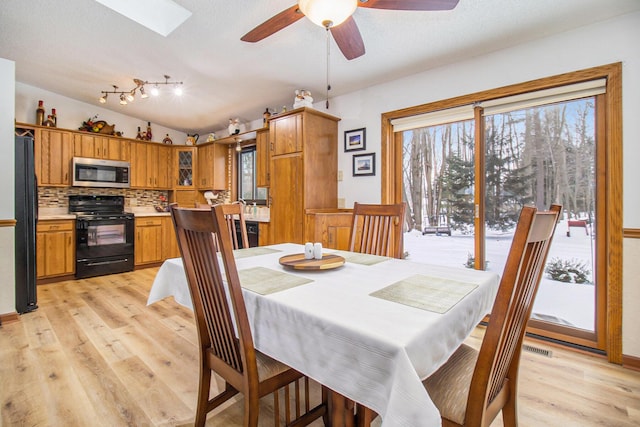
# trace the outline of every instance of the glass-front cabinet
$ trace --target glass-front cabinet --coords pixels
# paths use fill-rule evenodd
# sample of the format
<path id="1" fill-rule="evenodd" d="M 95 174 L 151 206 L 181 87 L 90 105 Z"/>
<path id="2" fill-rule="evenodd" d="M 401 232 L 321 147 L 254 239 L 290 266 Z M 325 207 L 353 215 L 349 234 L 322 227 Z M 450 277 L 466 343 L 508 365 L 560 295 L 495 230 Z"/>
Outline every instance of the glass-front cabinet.
<path id="1" fill-rule="evenodd" d="M 194 167 L 195 163 L 196 150 L 194 146 L 187 148 L 180 148 L 175 151 L 176 173 L 176 181 L 173 186 L 176 188 L 190 188 L 194 187 L 194 182 L 196 182 L 195 171 Z"/>

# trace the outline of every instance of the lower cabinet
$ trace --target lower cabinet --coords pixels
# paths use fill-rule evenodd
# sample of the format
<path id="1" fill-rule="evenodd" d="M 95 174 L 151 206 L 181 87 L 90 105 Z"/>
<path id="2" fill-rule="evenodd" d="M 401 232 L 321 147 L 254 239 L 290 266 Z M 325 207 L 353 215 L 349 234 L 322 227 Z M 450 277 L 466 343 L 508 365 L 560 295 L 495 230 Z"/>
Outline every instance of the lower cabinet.
<path id="1" fill-rule="evenodd" d="M 136 266 L 154 263 L 158 263 L 163 261 L 163 217 L 137 217 L 135 220 L 135 264 Z"/>
<path id="2" fill-rule="evenodd" d="M 163 251 L 164 249 L 163 259 L 174 258 L 180 257 L 180 253 L 177 241 L 176 235 L 171 216 L 167 217 L 162 217 L 163 225 Z"/>
<path id="3" fill-rule="evenodd" d="M 36 259 L 37 279 L 59 276 L 70 275 L 75 273 L 75 224 L 73 220 L 40 220 L 37 225 L 36 232 Z"/>
<path id="4" fill-rule="evenodd" d="M 135 246 L 135 266 L 143 266 L 149 264 L 158 264 L 169 258 L 175 258 L 180 257 L 180 254 L 172 221 L 171 216 L 152 216 L 150 217 L 136 217 Z"/>
<path id="5" fill-rule="evenodd" d="M 306 240 L 313 242 L 318 242 L 322 243 L 323 247 L 341 250 L 348 250 L 352 218 L 352 209 L 307 209 L 305 212 L 306 216 L 305 220 Z"/>
<path id="6" fill-rule="evenodd" d="M 260 222 L 258 225 L 259 229 L 258 242 L 258 246 L 265 246 L 271 244 L 269 238 L 269 223 L 267 222 Z"/>

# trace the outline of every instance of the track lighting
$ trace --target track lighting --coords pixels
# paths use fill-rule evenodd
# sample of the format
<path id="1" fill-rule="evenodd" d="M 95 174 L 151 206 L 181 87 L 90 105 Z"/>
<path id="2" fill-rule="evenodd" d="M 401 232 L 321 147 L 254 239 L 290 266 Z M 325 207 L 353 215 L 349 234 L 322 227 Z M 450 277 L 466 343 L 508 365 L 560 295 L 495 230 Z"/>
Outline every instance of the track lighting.
<path id="1" fill-rule="evenodd" d="M 139 91 L 140 97 L 142 99 L 146 99 L 149 95 L 145 90 L 145 85 L 154 85 L 151 89 L 151 95 L 156 96 L 160 95 L 159 85 L 172 85 L 174 88 L 174 94 L 177 96 L 181 96 L 183 92 L 182 86 L 183 82 L 174 81 L 176 82 L 169 81 L 170 76 L 164 74 L 165 81 L 150 82 L 141 80 L 136 78 L 133 80 L 136 86 L 129 91 L 119 91 L 117 86 L 113 85 L 114 90 L 110 91 L 101 91 L 102 96 L 99 98 L 99 102 L 104 105 L 107 101 L 107 98 L 109 93 L 119 94 L 120 104 L 124 105 L 135 100 L 136 91 Z"/>

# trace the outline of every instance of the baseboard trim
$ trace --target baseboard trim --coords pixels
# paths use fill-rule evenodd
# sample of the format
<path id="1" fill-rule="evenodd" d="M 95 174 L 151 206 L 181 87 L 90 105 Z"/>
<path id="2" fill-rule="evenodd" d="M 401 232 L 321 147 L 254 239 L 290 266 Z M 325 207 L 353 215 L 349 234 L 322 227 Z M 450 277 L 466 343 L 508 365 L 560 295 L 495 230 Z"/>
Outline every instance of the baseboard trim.
<path id="1" fill-rule="evenodd" d="M 640 357 L 631 356 L 623 354 L 622 359 L 622 365 L 627 368 L 640 371 Z"/>
<path id="2" fill-rule="evenodd" d="M 0 324 L 4 324 L 18 321 L 19 320 L 19 316 L 17 312 L 14 312 L 10 313 L 0 314 Z"/>

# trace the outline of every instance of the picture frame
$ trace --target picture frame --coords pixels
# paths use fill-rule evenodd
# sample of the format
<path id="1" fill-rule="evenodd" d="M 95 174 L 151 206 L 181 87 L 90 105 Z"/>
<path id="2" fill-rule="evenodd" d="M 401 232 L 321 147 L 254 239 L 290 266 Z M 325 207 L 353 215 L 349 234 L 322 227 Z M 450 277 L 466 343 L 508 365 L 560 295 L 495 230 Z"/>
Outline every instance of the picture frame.
<path id="1" fill-rule="evenodd" d="M 344 152 L 366 150 L 366 128 L 359 128 L 361 129 L 348 130 L 344 132 Z"/>
<path id="2" fill-rule="evenodd" d="M 353 155 L 353 170 L 352 174 L 354 177 L 359 176 L 375 176 L 375 153 L 369 153 L 365 154 Z"/>

